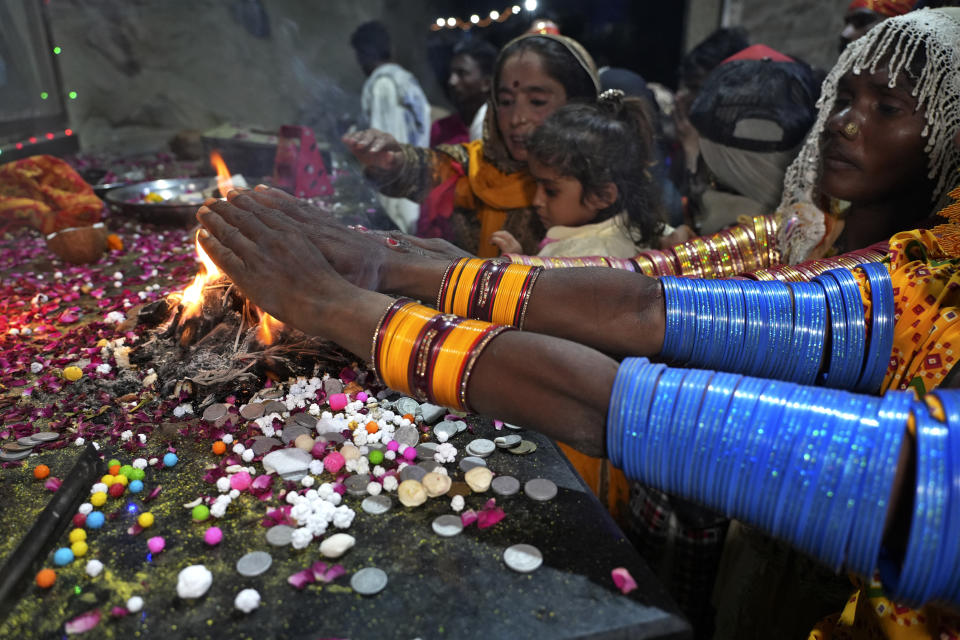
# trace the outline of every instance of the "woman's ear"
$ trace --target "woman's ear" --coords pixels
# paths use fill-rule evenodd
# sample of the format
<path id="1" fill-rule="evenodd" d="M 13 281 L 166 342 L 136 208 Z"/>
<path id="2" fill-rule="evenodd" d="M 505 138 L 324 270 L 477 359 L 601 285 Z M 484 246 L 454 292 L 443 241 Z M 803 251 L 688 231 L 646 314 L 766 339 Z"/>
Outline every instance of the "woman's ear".
<path id="1" fill-rule="evenodd" d="M 596 190 L 592 192 L 585 198 L 584 203 L 597 211 L 602 211 L 610 207 L 616 202 L 619 195 L 618 187 L 612 182 L 607 182 L 602 185 Z"/>

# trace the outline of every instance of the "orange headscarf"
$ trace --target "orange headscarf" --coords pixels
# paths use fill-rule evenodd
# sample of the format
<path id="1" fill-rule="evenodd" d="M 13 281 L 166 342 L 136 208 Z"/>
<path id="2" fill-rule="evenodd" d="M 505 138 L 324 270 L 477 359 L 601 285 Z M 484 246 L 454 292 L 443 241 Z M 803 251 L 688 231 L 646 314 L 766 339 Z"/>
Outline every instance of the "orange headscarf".
<path id="1" fill-rule="evenodd" d="M 917 3 L 917 0 L 853 0 L 848 7 L 848 12 L 858 9 L 865 8 L 887 17 L 893 17 L 905 14 L 911 11 Z"/>
<path id="2" fill-rule="evenodd" d="M 37 155 L 0 165 L 0 228 L 30 225 L 47 234 L 66 228 L 88 226 L 100 221 L 103 210 L 103 203 L 95 194 L 91 186 L 84 181 L 71 166 L 61 159 L 47 155 Z"/>

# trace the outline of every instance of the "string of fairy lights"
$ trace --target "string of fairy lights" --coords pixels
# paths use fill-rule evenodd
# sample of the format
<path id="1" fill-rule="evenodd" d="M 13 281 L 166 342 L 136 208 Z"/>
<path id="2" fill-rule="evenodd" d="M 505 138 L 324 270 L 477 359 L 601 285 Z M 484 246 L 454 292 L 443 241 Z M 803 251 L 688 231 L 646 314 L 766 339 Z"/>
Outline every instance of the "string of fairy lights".
<path id="1" fill-rule="evenodd" d="M 517 4 L 507 7 L 501 11 L 491 10 L 488 15 L 482 17 L 478 14 L 473 14 L 466 21 L 456 17 L 438 17 L 431 26 L 431 30 L 436 31 L 447 29 L 459 29 L 465 31 L 475 27 L 487 27 L 495 23 L 502 23 L 514 16 L 518 16 L 525 10 L 531 13 L 536 11 L 538 7 L 538 0 L 524 0 L 523 5 Z"/>

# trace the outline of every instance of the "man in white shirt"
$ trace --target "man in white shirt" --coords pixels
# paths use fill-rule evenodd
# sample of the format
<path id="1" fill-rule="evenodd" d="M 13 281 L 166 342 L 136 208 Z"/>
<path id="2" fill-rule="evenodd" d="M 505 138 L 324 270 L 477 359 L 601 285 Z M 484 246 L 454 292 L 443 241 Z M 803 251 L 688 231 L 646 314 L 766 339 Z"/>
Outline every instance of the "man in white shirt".
<path id="1" fill-rule="evenodd" d="M 430 114 L 429 103 L 416 78 L 398 64 L 391 62 L 391 47 L 389 34 L 383 24 L 375 20 L 363 24 L 354 31 L 350 39 L 359 64 L 368 77 L 363 87 L 361 99 L 363 114 L 371 127 L 388 133 L 402 143 L 423 147 L 429 146 Z M 414 231 L 419 212 L 419 205 L 409 200 L 379 196 L 385 211 L 402 232 Z"/>

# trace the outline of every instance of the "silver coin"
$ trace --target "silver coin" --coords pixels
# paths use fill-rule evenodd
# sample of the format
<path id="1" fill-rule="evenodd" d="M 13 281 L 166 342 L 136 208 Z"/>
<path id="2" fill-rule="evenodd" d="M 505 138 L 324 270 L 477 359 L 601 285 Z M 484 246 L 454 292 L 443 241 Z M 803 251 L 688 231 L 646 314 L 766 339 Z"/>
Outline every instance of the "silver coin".
<path id="1" fill-rule="evenodd" d="M 262 551 L 254 551 L 243 556 L 236 562 L 236 568 L 237 572 L 246 577 L 252 577 L 260 575 L 269 569 L 272 564 L 272 557 L 269 553 Z"/>
<path id="2" fill-rule="evenodd" d="M 542 565 L 543 557 L 540 551 L 534 546 L 527 544 L 516 544 L 506 549 L 503 554 L 503 559 L 506 565 L 513 570 L 522 573 L 528 573 L 536 570 Z"/>
<path id="3" fill-rule="evenodd" d="M 276 525 L 267 529 L 266 540 L 270 545 L 279 547 L 289 545 L 292 540 L 293 527 L 286 525 Z"/>
<path id="4" fill-rule="evenodd" d="M 535 478 L 526 482 L 524 486 L 524 491 L 527 496 L 534 500 L 541 501 L 548 501 L 556 497 L 558 490 L 556 484 L 550 480 L 543 478 Z"/>
<path id="5" fill-rule="evenodd" d="M 437 443 L 430 442 L 426 442 L 416 446 L 416 451 L 419 458 L 426 459 L 431 459 L 436 452 L 438 447 Z"/>
<path id="6" fill-rule="evenodd" d="M 326 433 L 319 434 L 319 438 L 323 439 L 324 441 L 329 442 L 336 444 L 344 443 L 344 437 L 341 433 L 337 432 L 324 432 Z"/>
<path id="7" fill-rule="evenodd" d="M 438 423 L 433 427 L 434 435 L 445 434 L 448 439 L 459 432 L 457 425 L 453 422 L 444 420 Z"/>
<path id="8" fill-rule="evenodd" d="M 487 465 L 484 459 L 474 456 L 468 456 L 460 459 L 459 468 L 464 472 L 466 472 L 473 468 L 480 466 L 486 467 Z"/>
<path id="9" fill-rule="evenodd" d="M 251 447 L 255 455 L 261 455 L 266 453 L 275 448 L 283 445 L 282 441 L 276 438 L 259 436 L 253 439 Z"/>
<path id="10" fill-rule="evenodd" d="M 487 457 L 495 451 L 496 447 L 495 443 L 490 440 L 481 438 L 471 441 L 466 448 L 468 453 L 483 458 Z"/>
<path id="11" fill-rule="evenodd" d="M 447 514 L 439 516 L 432 521 L 432 529 L 438 535 L 444 537 L 452 537 L 457 535 L 462 532 L 463 528 L 462 520 L 459 516 Z"/>
<path id="12" fill-rule="evenodd" d="M 17 443 L 23 446 L 32 447 L 42 443 L 41 441 L 35 439 L 31 436 L 26 436 L 18 438 Z"/>
<path id="13" fill-rule="evenodd" d="M 358 571 L 351 577 L 350 584 L 353 590 L 363 595 L 373 595 L 378 593 L 386 587 L 388 580 L 387 574 L 383 571 L 374 567 L 368 567 Z"/>
<path id="14" fill-rule="evenodd" d="M 33 450 L 27 449 L 23 449 L 25 450 L 14 452 L 5 450 L 0 452 L 0 461 L 9 461 L 9 462 L 21 460 L 25 458 L 31 454 Z"/>
<path id="15" fill-rule="evenodd" d="M 515 425 L 508 423 L 503 423 L 505 427 L 514 430 L 521 430 L 524 428 L 523 427 Z"/>
<path id="16" fill-rule="evenodd" d="M 459 420 L 454 422 L 457 428 L 458 432 L 462 432 L 466 430 L 467 428 L 467 424 L 465 421 Z"/>
<path id="17" fill-rule="evenodd" d="M 267 415 L 274 413 L 281 413 L 288 411 L 287 405 L 285 403 L 275 400 L 266 403 L 264 410 L 264 414 Z"/>
<path id="18" fill-rule="evenodd" d="M 414 399 L 407 397 L 402 397 L 395 402 L 396 413 L 398 413 L 402 416 L 408 414 L 416 416 L 419 408 L 419 403 Z"/>
<path id="19" fill-rule="evenodd" d="M 215 422 L 227 415 L 228 408 L 226 404 L 216 403 L 207 407 L 204 411 L 202 416 L 203 420 L 210 422 Z"/>
<path id="20" fill-rule="evenodd" d="M 522 440 L 520 444 L 512 448 L 507 450 L 510 453 L 517 455 L 526 455 L 535 452 L 538 448 L 535 442 L 527 440 Z"/>
<path id="21" fill-rule="evenodd" d="M 255 420 L 263 416 L 265 407 L 264 403 L 257 402 L 245 405 L 240 410 L 240 415 L 247 420 Z"/>
<path id="22" fill-rule="evenodd" d="M 323 381 L 323 388 L 325 392 L 328 396 L 338 394 L 343 392 L 344 387 L 342 383 L 338 379 L 334 378 L 329 378 Z"/>
<path id="23" fill-rule="evenodd" d="M 439 468 L 444 466 L 432 459 L 428 459 L 418 462 L 418 466 L 422 467 L 424 469 L 429 473 L 435 471 Z"/>
<path id="24" fill-rule="evenodd" d="M 427 473 L 426 469 L 418 465 L 409 465 L 400 470 L 400 477 L 401 481 L 412 480 L 420 481 Z"/>
<path id="25" fill-rule="evenodd" d="M 32 434 L 30 437 L 38 441 L 43 442 L 47 442 L 54 441 L 60 438 L 60 434 L 56 432 L 50 431 L 44 431 L 38 433 Z"/>
<path id="26" fill-rule="evenodd" d="M 367 494 L 367 487 L 370 481 L 369 477 L 366 475 L 354 475 L 347 478 L 344 483 L 347 493 L 356 496 L 362 496 Z"/>
<path id="27" fill-rule="evenodd" d="M 416 446 L 419 442 L 419 432 L 417 428 L 411 424 L 407 426 L 403 426 L 396 430 L 394 438 L 398 443 L 410 446 Z"/>
<path id="28" fill-rule="evenodd" d="M 275 399 L 281 397 L 283 394 L 282 390 L 278 387 L 270 387 L 272 388 L 263 389 L 257 394 L 260 399 L 267 400 Z"/>
<path id="29" fill-rule="evenodd" d="M 312 435 L 312 431 L 305 427 L 292 421 L 288 421 L 288 424 L 283 427 L 281 438 L 284 444 L 288 444 L 296 439 L 299 435 Z"/>
<path id="30" fill-rule="evenodd" d="M 506 436 L 501 436 L 494 439 L 495 445 L 500 448 L 509 449 L 518 446 L 522 441 L 521 435 L 511 434 Z"/>
<path id="31" fill-rule="evenodd" d="M 295 414 L 292 418 L 293 422 L 304 427 L 310 431 L 312 431 L 316 428 L 318 419 L 307 412 Z"/>
<path id="32" fill-rule="evenodd" d="M 375 515 L 379 515 L 388 512 L 392 506 L 392 501 L 390 497 L 385 495 L 379 494 L 381 495 L 370 496 L 364 499 L 361 504 L 361 508 L 367 513 Z"/>
<path id="33" fill-rule="evenodd" d="M 519 492 L 520 486 L 520 482 L 515 477 L 509 476 L 497 476 L 492 480 L 491 485 L 492 490 L 499 495 L 504 496 L 510 496 Z"/>

